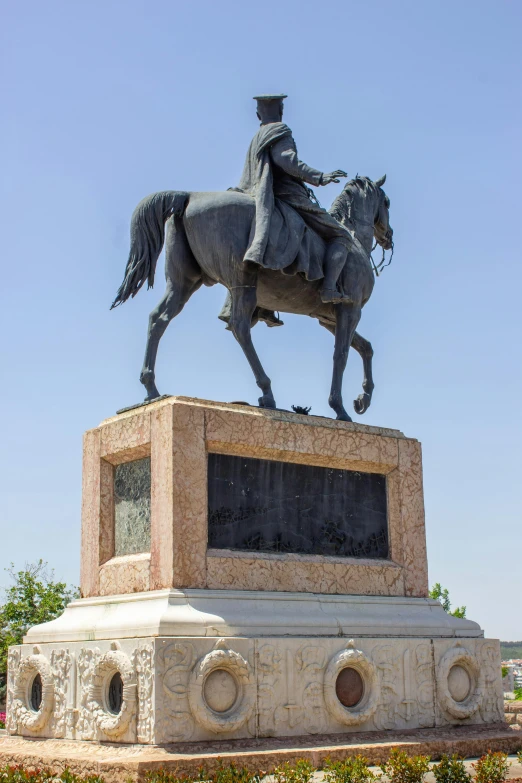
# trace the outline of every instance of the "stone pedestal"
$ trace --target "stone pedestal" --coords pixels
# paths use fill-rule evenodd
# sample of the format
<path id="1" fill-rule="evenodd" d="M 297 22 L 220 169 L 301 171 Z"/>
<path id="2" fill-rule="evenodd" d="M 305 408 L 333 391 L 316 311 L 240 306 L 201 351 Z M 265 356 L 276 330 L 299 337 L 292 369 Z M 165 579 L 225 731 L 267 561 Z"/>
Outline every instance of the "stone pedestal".
<path id="1" fill-rule="evenodd" d="M 499 643 L 485 638 L 477 623 L 448 616 L 428 595 L 420 444 L 397 431 L 242 406 L 173 397 L 113 417 L 85 434 L 84 451 L 81 599 L 73 602 L 58 620 L 30 629 L 22 645 L 9 650 L 8 730 L 25 736 L 153 744 L 411 729 L 503 722 L 503 706 Z"/>

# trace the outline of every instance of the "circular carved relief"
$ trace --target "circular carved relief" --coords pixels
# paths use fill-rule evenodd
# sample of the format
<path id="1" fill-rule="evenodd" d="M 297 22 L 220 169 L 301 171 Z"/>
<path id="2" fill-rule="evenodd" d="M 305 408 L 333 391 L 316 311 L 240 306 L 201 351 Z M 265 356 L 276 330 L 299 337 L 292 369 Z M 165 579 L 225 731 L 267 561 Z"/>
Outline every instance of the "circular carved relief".
<path id="1" fill-rule="evenodd" d="M 215 733 L 230 732 L 239 729 L 249 718 L 254 707 L 256 690 L 252 671 L 247 661 L 238 653 L 228 649 L 218 648 L 201 658 L 191 672 L 188 693 L 190 707 L 196 721 L 204 728 Z"/>
<path id="2" fill-rule="evenodd" d="M 352 667 L 346 667 L 339 672 L 336 682 L 336 696 L 343 706 L 350 708 L 354 707 L 360 702 L 363 697 L 364 691 L 364 683 L 362 678 L 358 671 Z"/>
<path id="3" fill-rule="evenodd" d="M 347 648 L 333 656 L 328 665 L 324 677 L 324 697 L 327 708 L 332 716 L 341 723 L 349 725 L 359 725 L 370 719 L 377 709 L 380 695 L 380 686 L 376 668 L 370 659 L 361 651 L 355 649 L 351 641 Z"/>
<path id="4" fill-rule="evenodd" d="M 29 699 L 29 705 L 35 713 L 39 711 L 41 706 L 43 695 L 43 685 L 40 673 L 38 673 L 34 678 L 31 685 Z"/>
<path id="5" fill-rule="evenodd" d="M 118 649 L 113 649 L 101 657 L 94 671 L 93 683 L 90 689 L 90 699 L 94 704 L 95 721 L 99 729 L 108 736 L 115 737 L 122 735 L 127 729 L 136 708 L 136 675 L 132 664 L 128 656 Z"/>
<path id="6" fill-rule="evenodd" d="M 236 701 L 238 693 L 238 688 L 234 676 L 229 672 L 224 669 L 216 669 L 207 676 L 204 684 L 203 691 L 204 700 L 211 709 L 216 712 L 221 713 L 225 712 L 232 708 Z"/>
<path id="7" fill-rule="evenodd" d="M 463 666 L 456 664 L 450 669 L 448 677 L 448 689 L 452 697 L 456 702 L 460 703 L 466 700 L 470 693 L 472 685 L 471 677 Z"/>
<path id="8" fill-rule="evenodd" d="M 39 652 L 22 659 L 15 677 L 13 710 L 16 722 L 29 730 L 38 730 L 44 727 L 53 710 L 54 700 L 54 685 L 50 665 L 46 658 Z"/>
<path id="9" fill-rule="evenodd" d="M 115 715 L 120 713 L 123 703 L 123 681 L 120 673 L 118 670 L 111 678 L 108 689 L 108 705 L 109 711 Z"/>
<path id="10" fill-rule="evenodd" d="M 463 720 L 474 714 L 479 706 L 484 685 L 484 677 L 477 660 L 466 648 L 455 646 L 446 652 L 439 663 L 437 670 L 437 683 L 440 703 L 443 709 L 452 717 Z"/>

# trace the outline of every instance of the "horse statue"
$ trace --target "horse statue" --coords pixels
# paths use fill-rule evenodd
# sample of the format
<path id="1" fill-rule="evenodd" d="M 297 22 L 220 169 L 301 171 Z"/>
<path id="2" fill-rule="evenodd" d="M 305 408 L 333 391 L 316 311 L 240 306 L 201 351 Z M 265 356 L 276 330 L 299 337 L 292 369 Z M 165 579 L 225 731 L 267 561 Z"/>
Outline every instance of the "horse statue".
<path id="1" fill-rule="evenodd" d="M 214 192 L 165 191 L 152 194 L 140 202 L 133 213 L 131 224 L 131 248 L 124 279 L 112 307 L 117 306 L 136 294 L 147 280 L 149 288 L 153 285 L 156 265 L 165 241 L 165 263 L 166 289 L 164 296 L 150 315 L 145 357 L 140 379 L 147 391 L 146 402 L 160 397 L 155 381 L 155 365 L 159 342 L 168 325 L 200 286 L 220 283 L 228 289 L 231 299 L 229 327 L 249 362 L 262 395 L 259 399 L 259 407 L 276 409 L 270 379 L 265 372 L 252 342 L 251 329 L 256 322 L 255 312 L 258 306 L 269 310 L 306 315 L 315 318 L 335 336 L 332 380 L 329 403 L 339 420 L 352 421 L 343 405 L 342 382 L 350 345 L 361 355 L 364 370 L 363 391 L 353 403 L 356 414 L 363 414 L 370 406 L 373 389 L 371 343 L 356 332 L 362 308 L 370 298 L 374 284 L 374 267 L 371 258 L 373 239 L 385 250 L 392 249 L 393 245 L 389 216 L 390 201 L 382 188 L 385 176 L 374 182 L 368 178 L 359 176 L 346 184 L 328 212 L 350 230 L 354 240 L 339 281 L 345 296 L 340 303 L 323 303 L 320 294 L 321 280 L 310 280 L 297 271 L 268 269 L 244 260 L 255 212 L 255 202 L 251 196 L 236 191 Z M 324 248 L 323 240 L 315 234 L 315 240 Z"/>

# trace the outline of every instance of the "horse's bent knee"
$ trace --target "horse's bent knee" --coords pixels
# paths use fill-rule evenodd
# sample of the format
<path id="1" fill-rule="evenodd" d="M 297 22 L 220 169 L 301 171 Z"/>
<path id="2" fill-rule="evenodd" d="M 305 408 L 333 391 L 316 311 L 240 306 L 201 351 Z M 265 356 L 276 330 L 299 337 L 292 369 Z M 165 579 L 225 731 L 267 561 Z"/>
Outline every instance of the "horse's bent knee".
<path id="1" fill-rule="evenodd" d="M 150 328 L 161 327 L 166 328 L 170 321 L 180 313 L 184 305 L 177 297 L 171 296 L 169 299 L 160 304 L 150 313 L 149 320 Z"/>
<path id="2" fill-rule="evenodd" d="M 243 343 L 250 338 L 251 325 L 244 320 L 245 319 L 237 320 L 231 319 L 229 322 L 229 327 L 233 334 L 236 339 L 241 343 Z"/>
<path id="3" fill-rule="evenodd" d="M 346 363 L 348 358 L 349 349 L 347 346 L 342 348 L 336 348 L 334 351 L 334 362 L 341 362 Z"/>
<path id="4" fill-rule="evenodd" d="M 371 343 L 360 335 L 356 333 L 353 338 L 352 343 L 353 347 L 363 358 L 371 360 L 373 358 L 374 352 Z"/>

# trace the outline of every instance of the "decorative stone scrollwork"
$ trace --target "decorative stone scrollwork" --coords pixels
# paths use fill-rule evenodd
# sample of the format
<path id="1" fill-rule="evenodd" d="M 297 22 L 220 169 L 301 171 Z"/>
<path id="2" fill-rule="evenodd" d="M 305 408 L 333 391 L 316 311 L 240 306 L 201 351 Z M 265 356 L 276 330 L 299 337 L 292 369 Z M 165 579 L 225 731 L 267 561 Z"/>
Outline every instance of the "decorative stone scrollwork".
<path id="1" fill-rule="evenodd" d="M 400 692 L 399 656 L 398 651 L 391 644 L 383 644 L 375 647 L 372 652 L 372 658 L 380 677 L 380 684 L 381 694 L 378 706 L 373 716 L 375 727 L 379 730 L 390 730 L 396 728 L 399 709 Z"/>
<path id="2" fill-rule="evenodd" d="M 99 730 L 109 737 L 115 738 L 124 734 L 127 730 L 136 710 L 136 694 L 137 686 L 135 670 L 128 656 L 119 649 L 119 644 L 114 642 L 110 651 L 101 656 L 94 670 L 94 675 L 89 692 L 89 700 L 92 704 L 95 721 Z M 111 680 L 116 674 L 120 674 L 123 685 L 123 694 L 121 708 L 117 714 L 110 711 L 108 699 L 108 693 Z"/>
<path id="3" fill-rule="evenodd" d="M 488 723 L 501 722 L 505 720 L 504 711 L 504 704 L 502 683 L 499 673 L 501 669 L 500 662 L 500 651 L 498 642 L 492 642 L 489 640 L 483 640 L 481 644 L 477 644 L 475 649 L 477 655 L 481 660 L 482 669 L 484 673 L 484 694 L 480 706 L 480 713 L 484 722 Z"/>
<path id="4" fill-rule="evenodd" d="M 304 726 L 307 733 L 311 734 L 326 733 L 328 728 L 324 706 L 324 696 L 322 684 L 315 679 L 308 683 L 304 689 L 302 698 L 303 702 Z"/>
<path id="5" fill-rule="evenodd" d="M 91 707 L 90 694 L 96 667 L 101 655 L 99 648 L 82 648 L 77 659 L 77 663 L 80 680 L 80 696 L 79 715 L 77 729 L 80 738 L 86 740 L 91 740 L 96 738 L 97 727 L 94 722 L 93 713 Z"/>
<path id="6" fill-rule="evenodd" d="M 52 712 L 54 703 L 54 684 L 50 665 L 48 661 L 40 652 L 39 647 L 34 647 L 34 653 L 21 661 L 16 674 L 14 684 L 14 700 L 11 708 L 14 714 L 14 722 L 28 730 L 35 731 L 41 730 L 46 724 Z M 34 680 L 39 676 L 41 681 L 41 701 L 37 710 L 31 703 L 31 691 Z"/>
<path id="7" fill-rule="evenodd" d="M 163 686 L 157 690 L 155 741 L 163 743 L 189 740 L 194 732 L 195 724 L 188 702 L 188 686 L 189 674 L 194 664 L 196 656 L 193 644 L 177 642 L 161 642 L 157 658 L 158 681 Z"/>
<path id="8" fill-rule="evenodd" d="M 446 652 L 440 661 L 437 668 L 437 687 L 440 705 L 452 717 L 462 720 L 468 718 L 476 712 L 480 704 L 484 688 L 484 677 L 480 666 L 476 658 L 468 650 L 458 644 Z"/>
<path id="9" fill-rule="evenodd" d="M 137 738 L 139 743 L 152 743 L 154 731 L 154 711 L 152 702 L 152 698 L 154 677 L 154 653 L 152 644 L 146 644 L 135 649 L 134 654 L 134 665 L 137 675 L 138 697 L 138 709 Z"/>
<path id="10" fill-rule="evenodd" d="M 232 732 L 238 730 L 249 718 L 255 705 L 256 689 L 253 673 L 249 663 L 238 653 L 227 648 L 225 641 L 220 639 L 213 651 L 204 656 L 199 660 L 190 674 L 188 696 L 191 711 L 200 726 L 215 733 Z"/>
<path id="11" fill-rule="evenodd" d="M 14 684 L 21 656 L 19 647 L 11 647 L 8 652 L 8 677 L 7 688 L 6 711 L 6 728 L 9 733 L 14 734 L 17 732 L 17 726 L 16 717 L 14 711 L 15 688 Z"/>
<path id="12" fill-rule="evenodd" d="M 420 643 L 415 649 L 415 658 L 416 662 L 415 675 L 415 687 L 418 710 L 418 722 L 421 727 L 426 727 L 435 726 L 435 705 L 434 688 L 433 665 L 433 652 L 432 645 L 427 643 Z"/>
<path id="13" fill-rule="evenodd" d="M 348 725 L 359 725 L 370 719 L 374 714 L 379 703 L 380 695 L 380 686 L 376 668 L 372 661 L 360 650 L 356 650 L 352 639 L 348 644 L 346 649 L 333 656 L 326 669 L 324 677 L 324 697 L 327 708 L 331 715 L 339 722 Z M 363 691 L 361 699 L 352 707 L 347 707 L 342 704 L 337 695 L 336 689 L 338 676 L 345 669 L 353 669 L 360 677 L 363 684 Z"/>
<path id="14" fill-rule="evenodd" d="M 72 665 L 72 658 L 68 649 L 62 649 L 58 650 L 54 649 L 51 653 L 50 658 L 50 662 L 54 686 L 54 701 L 52 735 L 55 737 L 62 738 L 66 736 L 67 728 L 67 698 L 69 686 L 69 678 Z"/>
<path id="15" fill-rule="evenodd" d="M 322 647 L 315 645 L 306 645 L 298 650 L 296 656 L 296 660 L 299 671 L 314 674 L 316 674 L 324 668 L 327 656 L 326 650 Z"/>
<path id="16" fill-rule="evenodd" d="M 257 667 L 258 675 L 258 703 L 257 707 L 259 732 L 259 736 L 273 736 L 276 731 L 276 713 L 277 699 L 276 692 L 280 687 L 282 672 L 282 655 L 280 650 L 272 644 L 263 644 L 258 651 Z"/>
<path id="17" fill-rule="evenodd" d="M 296 656 L 297 667 L 304 685 L 302 700 L 303 709 L 295 708 L 296 715 L 302 723 L 307 733 L 315 734 L 325 732 L 327 728 L 326 714 L 324 706 L 323 685 L 323 672 L 327 659 L 327 654 L 325 648 L 317 645 L 306 645 L 298 650 Z"/>

